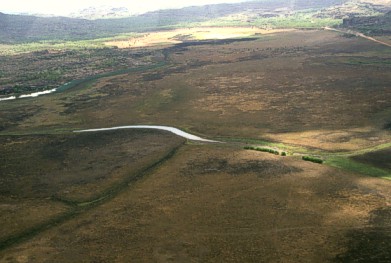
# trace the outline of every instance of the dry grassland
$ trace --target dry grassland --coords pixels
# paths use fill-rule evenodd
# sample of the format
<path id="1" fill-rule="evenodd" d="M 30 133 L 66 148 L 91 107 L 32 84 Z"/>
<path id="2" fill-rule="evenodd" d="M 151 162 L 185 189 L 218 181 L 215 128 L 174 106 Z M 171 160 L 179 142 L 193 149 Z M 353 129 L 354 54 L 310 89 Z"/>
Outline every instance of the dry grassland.
<path id="1" fill-rule="evenodd" d="M 31 100 L 20 101 L 3 106 L 2 116 L 5 131 L 100 127 L 114 126 L 128 124 L 161 124 L 179 127 L 212 137 L 227 137 L 260 138 L 332 151 L 355 150 L 388 142 L 390 138 L 389 131 L 383 128 L 388 122 L 391 97 L 389 66 L 386 59 L 391 57 L 389 49 L 363 39 L 345 38 L 333 32 L 319 31 L 298 31 L 270 35 L 257 40 L 233 42 L 226 44 L 208 44 L 196 46 L 183 46 L 171 47 L 164 50 L 172 64 L 160 69 L 105 78 L 97 82 L 61 93 L 39 98 L 32 109 Z M 31 108 L 24 115 L 22 110 Z M 17 113 L 18 118 L 11 117 Z"/>
<path id="2" fill-rule="evenodd" d="M 41 97 L 0 104 L 0 161 L 0 213 L 5 226 L 0 233 L 1 245 L 0 262 L 292 262 L 387 262 L 390 258 L 391 181 L 367 177 L 322 165 L 303 161 L 296 155 L 285 157 L 243 149 L 249 139 L 266 139 L 296 146 L 320 153 L 355 151 L 363 154 L 356 160 L 388 170 L 389 148 L 370 153 L 361 150 L 390 142 L 391 100 L 390 49 L 360 38 L 347 38 L 334 32 L 318 31 L 295 31 L 260 36 L 253 40 L 225 40 L 196 44 L 182 43 L 162 48 L 160 57 L 165 59 L 165 66 L 144 71 L 102 78 L 59 93 Z M 72 130 L 126 125 L 145 124 L 174 126 L 210 139 L 226 139 L 229 143 L 213 144 L 184 143 L 183 139 L 159 131 L 120 131 L 103 133 L 73 134 Z M 3 243 L 10 235 L 15 243 Z M 175 32 L 183 37 L 186 30 Z M 230 143 L 230 139 L 243 142 Z"/>
<path id="3" fill-rule="evenodd" d="M 199 40 L 222 39 L 242 38 L 269 34 L 273 34 L 281 32 L 294 31 L 291 29 L 272 29 L 268 30 L 251 27 L 203 27 L 197 28 L 189 28 L 147 33 L 141 36 L 119 41 L 110 41 L 105 43 L 106 45 L 121 48 L 131 48 L 150 47 L 162 45 L 162 44 L 169 45 L 181 43 L 185 40 Z"/>
<path id="4" fill-rule="evenodd" d="M 171 160 L 112 200 L 34 238 L 28 242 L 3 251 L 3 260 L 11 262 L 15 260 L 33 262 L 68 262 L 71 257 L 73 261 L 124 262 L 240 262 L 344 262 L 352 258 L 369 258 L 375 251 L 382 260 L 389 255 L 389 222 L 390 182 L 355 176 L 320 165 L 302 162 L 291 157 L 285 158 L 262 153 L 240 150 L 227 146 L 189 145 L 182 148 Z M 355 250 L 357 243 L 360 247 L 359 255 Z M 372 241 L 372 235 L 376 235 L 377 239 Z"/>

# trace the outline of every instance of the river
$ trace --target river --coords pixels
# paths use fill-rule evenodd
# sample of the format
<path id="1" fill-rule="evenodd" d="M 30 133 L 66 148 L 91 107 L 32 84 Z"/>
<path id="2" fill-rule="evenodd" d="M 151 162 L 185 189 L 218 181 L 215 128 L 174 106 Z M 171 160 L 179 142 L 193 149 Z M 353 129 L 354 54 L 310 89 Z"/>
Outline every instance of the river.
<path id="1" fill-rule="evenodd" d="M 165 62 L 159 62 L 159 63 L 132 68 L 122 69 L 110 72 L 89 76 L 85 78 L 81 79 L 76 79 L 66 83 L 56 88 L 51 89 L 32 93 L 28 94 L 17 95 L 13 96 L 0 98 L 0 101 L 9 101 L 18 99 L 29 98 L 34 98 L 43 95 L 45 95 L 57 92 L 62 92 L 69 89 L 73 88 L 84 83 L 97 80 L 101 78 L 108 77 L 125 74 L 135 72 L 145 71 L 162 67 L 166 65 Z"/>

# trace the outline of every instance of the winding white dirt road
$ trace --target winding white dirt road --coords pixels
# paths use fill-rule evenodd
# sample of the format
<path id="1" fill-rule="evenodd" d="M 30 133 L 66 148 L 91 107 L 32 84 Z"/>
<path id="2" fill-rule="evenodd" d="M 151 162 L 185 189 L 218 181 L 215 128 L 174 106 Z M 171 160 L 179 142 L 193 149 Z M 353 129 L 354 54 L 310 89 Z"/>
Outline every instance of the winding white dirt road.
<path id="1" fill-rule="evenodd" d="M 195 141 L 209 142 L 218 143 L 222 143 L 218 141 L 205 139 L 188 133 L 176 128 L 167 126 L 142 125 L 132 125 L 130 126 L 122 126 L 107 128 L 101 128 L 93 129 L 79 130 L 73 131 L 77 133 L 86 132 L 93 132 L 106 131 L 124 129 L 154 129 L 168 131 L 184 138 Z"/>

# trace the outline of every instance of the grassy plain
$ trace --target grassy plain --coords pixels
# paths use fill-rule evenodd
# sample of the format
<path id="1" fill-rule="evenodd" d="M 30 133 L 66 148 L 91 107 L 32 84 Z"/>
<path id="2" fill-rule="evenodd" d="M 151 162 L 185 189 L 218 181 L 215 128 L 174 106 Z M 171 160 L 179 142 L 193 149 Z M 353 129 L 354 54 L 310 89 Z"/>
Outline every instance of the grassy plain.
<path id="1" fill-rule="evenodd" d="M 391 49 L 360 38 L 348 38 L 338 33 L 319 30 L 296 30 L 259 35 L 255 38 L 196 41 L 184 39 L 185 33 L 173 33 L 182 43 L 148 47 L 136 47 L 133 52 L 146 52 L 153 63 L 165 62 L 161 67 L 94 79 L 62 92 L 36 98 L 0 102 L 1 207 L 8 230 L 1 233 L 0 261 L 13 262 L 125 261 L 146 262 L 274 262 L 345 262 L 350 261 L 367 262 L 370 258 L 384 263 L 390 256 L 390 181 L 375 177 L 387 177 L 390 134 L 391 80 L 388 61 L 391 57 Z M 204 137 L 226 141 L 221 144 L 204 144 L 188 142 L 166 133 L 149 131 L 121 131 L 101 133 L 73 134 L 72 130 L 126 125 L 145 124 L 174 126 Z M 268 147 L 287 151 L 289 157 L 242 149 L 247 145 Z M 343 169 L 302 161 L 302 154 L 324 157 L 326 163 Z M 152 45 L 155 39 L 169 39 L 164 31 L 161 36 L 150 34 Z M 363 177 L 368 168 L 373 177 Z M 31 220 L 26 222 L 24 215 L 31 215 Z"/>

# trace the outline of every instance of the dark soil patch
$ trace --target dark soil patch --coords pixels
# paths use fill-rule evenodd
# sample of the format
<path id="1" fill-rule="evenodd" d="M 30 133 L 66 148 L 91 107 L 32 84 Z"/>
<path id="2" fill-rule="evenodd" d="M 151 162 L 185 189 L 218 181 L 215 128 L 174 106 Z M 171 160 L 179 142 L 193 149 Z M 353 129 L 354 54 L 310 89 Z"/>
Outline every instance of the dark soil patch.
<path id="1" fill-rule="evenodd" d="M 391 171 L 391 148 L 374 152 L 370 152 L 366 154 L 352 157 L 353 160 L 364 163 L 369 164 L 382 169 L 386 169 L 390 171 Z"/>
<path id="2" fill-rule="evenodd" d="M 391 239 L 391 233 L 390 229 L 383 229 L 369 228 L 371 229 L 355 230 L 351 231 L 348 235 L 349 245 L 349 249 L 344 255 L 340 255 L 336 258 L 335 262 L 361 262 L 366 263 L 370 262 L 373 263 L 377 262 L 382 263 L 391 262 L 391 243 L 389 242 Z"/>

